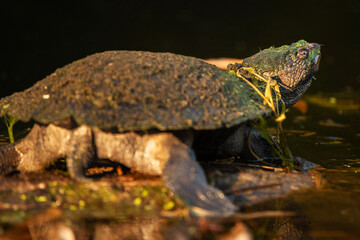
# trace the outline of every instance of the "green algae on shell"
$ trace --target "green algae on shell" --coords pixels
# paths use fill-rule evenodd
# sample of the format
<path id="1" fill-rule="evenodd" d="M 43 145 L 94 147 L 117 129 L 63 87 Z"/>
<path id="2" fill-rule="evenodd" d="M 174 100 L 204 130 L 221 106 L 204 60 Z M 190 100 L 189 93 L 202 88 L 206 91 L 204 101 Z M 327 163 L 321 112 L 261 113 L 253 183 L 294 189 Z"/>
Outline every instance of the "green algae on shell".
<path id="1" fill-rule="evenodd" d="M 265 106 L 250 86 L 238 79 L 235 75 L 195 58 L 169 53 L 156 53 L 137 51 L 110 51 L 92 55 L 67 65 L 57 70 L 52 74 L 25 91 L 16 93 L 0 100 L 0 116 L 6 115 L 25 122 L 32 120 L 43 124 L 58 123 L 71 117 L 79 125 L 85 124 L 107 130 L 116 128 L 119 132 L 130 131 L 139 131 L 152 129 L 167 130 L 177 130 L 191 128 L 200 130 L 234 126 L 259 115 L 270 113 L 270 109 Z"/>

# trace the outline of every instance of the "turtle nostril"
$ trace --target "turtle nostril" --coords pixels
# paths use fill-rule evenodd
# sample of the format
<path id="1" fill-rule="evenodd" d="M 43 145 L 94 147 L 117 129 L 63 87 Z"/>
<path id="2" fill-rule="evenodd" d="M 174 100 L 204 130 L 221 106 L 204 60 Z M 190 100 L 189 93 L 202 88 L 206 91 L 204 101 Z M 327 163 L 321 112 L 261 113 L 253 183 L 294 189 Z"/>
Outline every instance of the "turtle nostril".
<path id="1" fill-rule="evenodd" d="M 321 49 L 321 46 L 317 43 L 313 43 L 311 44 L 313 48 L 315 48 L 319 50 Z"/>

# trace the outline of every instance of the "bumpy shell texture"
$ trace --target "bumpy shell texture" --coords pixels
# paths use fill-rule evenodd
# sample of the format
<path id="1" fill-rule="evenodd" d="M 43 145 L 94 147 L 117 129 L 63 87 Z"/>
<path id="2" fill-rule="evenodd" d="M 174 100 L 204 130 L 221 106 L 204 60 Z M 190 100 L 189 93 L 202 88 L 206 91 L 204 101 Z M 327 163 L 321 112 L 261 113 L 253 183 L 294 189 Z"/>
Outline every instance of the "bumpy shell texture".
<path id="1" fill-rule="evenodd" d="M 16 93 L 0 100 L 0 116 L 8 115 L 24 122 L 33 120 L 42 124 L 58 123 L 71 117 L 79 125 L 85 124 L 91 126 L 96 126 L 105 130 L 116 129 L 120 132 L 131 131 L 145 131 L 150 129 L 169 130 L 177 130 L 191 128 L 199 130 L 214 129 L 233 126 L 260 115 L 268 114 L 270 110 L 262 104 L 262 100 L 258 97 L 252 88 L 232 74 L 208 64 L 198 59 L 169 53 L 156 53 L 136 51 L 109 51 L 92 55 L 77 61 L 57 70 L 52 74 L 25 91 Z"/>

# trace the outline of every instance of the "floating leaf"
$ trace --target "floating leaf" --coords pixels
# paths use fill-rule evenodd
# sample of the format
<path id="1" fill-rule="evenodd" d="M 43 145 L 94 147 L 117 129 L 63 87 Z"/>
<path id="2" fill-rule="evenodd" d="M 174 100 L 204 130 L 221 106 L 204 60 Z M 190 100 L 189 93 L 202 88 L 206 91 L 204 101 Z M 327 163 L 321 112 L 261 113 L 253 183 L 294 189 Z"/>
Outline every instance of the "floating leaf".
<path id="1" fill-rule="evenodd" d="M 135 198 L 133 202 L 134 204 L 134 205 L 138 206 L 141 205 L 142 201 L 143 200 L 139 197 Z"/>
<path id="2" fill-rule="evenodd" d="M 307 132 L 301 135 L 302 137 L 306 137 L 316 135 L 316 132 Z"/>
<path id="3" fill-rule="evenodd" d="M 144 197 L 147 197 L 149 192 L 147 191 L 149 190 L 144 189 L 141 194 L 143 198 Z"/>
<path id="4" fill-rule="evenodd" d="M 319 144 L 324 145 L 332 145 L 341 144 L 344 142 L 338 141 L 332 141 L 328 142 L 319 142 Z"/>
<path id="5" fill-rule="evenodd" d="M 170 210 L 174 208 L 175 204 L 173 201 L 171 201 L 169 202 L 165 204 L 164 203 L 163 209 L 166 210 Z"/>
<path id="6" fill-rule="evenodd" d="M 317 106 L 325 108 L 332 108 L 332 109 L 348 111 L 355 110 L 359 110 L 360 108 L 360 104 L 357 103 L 359 102 L 354 101 L 355 96 L 349 96 L 349 94 L 348 93 L 346 97 L 344 94 L 339 97 L 335 98 L 337 97 L 322 96 L 318 94 L 316 95 L 306 95 L 305 97 L 306 101 Z M 348 98 L 351 97 L 351 99 Z"/>
<path id="7" fill-rule="evenodd" d="M 36 198 L 35 196 L 35 201 L 38 202 L 46 202 L 47 201 L 47 197 L 45 196 L 37 196 Z"/>
<path id="8" fill-rule="evenodd" d="M 328 120 L 320 121 L 319 123 L 320 125 L 328 127 L 338 127 L 342 128 L 347 126 L 346 125 L 339 123 L 337 123 L 331 119 L 326 119 Z"/>
<path id="9" fill-rule="evenodd" d="M 70 205 L 69 208 L 71 211 L 76 211 L 77 210 L 77 206 L 75 205 Z"/>
<path id="10" fill-rule="evenodd" d="M 307 102 L 301 99 L 294 105 L 293 104 L 293 108 L 297 109 L 298 110 L 303 114 L 307 113 L 308 109 L 308 105 Z"/>
<path id="11" fill-rule="evenodd" d="M 83 209 L 85 206 L 85 201 L 83 200 L 79 200 L 79 205 L 80 209 Z"/>

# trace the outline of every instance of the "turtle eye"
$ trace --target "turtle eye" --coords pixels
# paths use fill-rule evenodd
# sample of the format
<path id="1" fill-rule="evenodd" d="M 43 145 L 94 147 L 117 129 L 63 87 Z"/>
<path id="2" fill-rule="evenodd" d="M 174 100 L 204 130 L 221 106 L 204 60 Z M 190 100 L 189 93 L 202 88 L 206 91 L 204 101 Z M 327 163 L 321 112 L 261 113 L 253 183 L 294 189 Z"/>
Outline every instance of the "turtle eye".
<path id="1" fill-rule="evenodd" d="M 297 57 L 303 60 L 304 58 L 305 60 L 308 56 L 308 49 L 307 49 L 303 47 L 301 48 L 299 48 L 297 52 Z"/>

